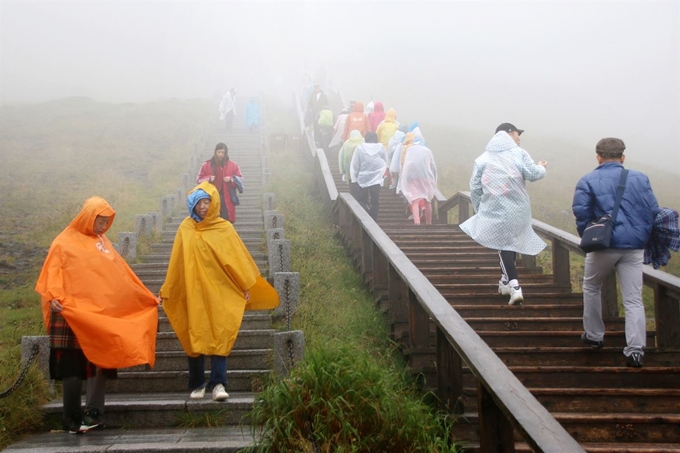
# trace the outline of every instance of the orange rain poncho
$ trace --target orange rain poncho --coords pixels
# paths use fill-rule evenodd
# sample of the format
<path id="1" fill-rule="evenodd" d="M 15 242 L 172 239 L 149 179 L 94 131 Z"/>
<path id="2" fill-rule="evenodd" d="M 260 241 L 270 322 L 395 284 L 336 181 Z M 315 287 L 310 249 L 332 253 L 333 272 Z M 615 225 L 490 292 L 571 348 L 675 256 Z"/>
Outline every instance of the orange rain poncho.
<path id="1" fill-rule="evenodd" d="M 51 246 L 35 288 L 41 296 L 44 322 L 49 333 L 51 299 L 57 299 L 64 308 L 62 314 L 73 331 L 87 359 L 98 367 L 112 369 L 144 364 L 154 365 L 158 320 L 157 299 L 144 285 L 116 251 L 103 233 L 99 236 L 94 233 L 94 223 L 97 216 L 111 217 L 105 230 L 110 228 L 116 213 L 102 197 L 92 197 L 85 201 L 83 208 L 66 229 L 55 238 Z"/>
<path id="2" fill-rule="evenodd" d="M 187 355 L 194 357 L 200 355 L 229 355 L 238 334 L 245 310 L 256 310 L 273 309 L 279 305 L 279 297 L 275 290 L 261 275 L 257 266 L 231 223 L 219 217 L 220 198 L 215 186 L 207 182 L 203 182 L 193 189 L 190 194 L 201 188 L 210 196 L 211 202 L 205 218 L 199 222 L 188 216 L 180 225 L 175 238 L 165 282 L 160 291 L 164 309 Z M 245 290 L 250 290 L 250 300 L 246 302 L 244 295 Z"/>

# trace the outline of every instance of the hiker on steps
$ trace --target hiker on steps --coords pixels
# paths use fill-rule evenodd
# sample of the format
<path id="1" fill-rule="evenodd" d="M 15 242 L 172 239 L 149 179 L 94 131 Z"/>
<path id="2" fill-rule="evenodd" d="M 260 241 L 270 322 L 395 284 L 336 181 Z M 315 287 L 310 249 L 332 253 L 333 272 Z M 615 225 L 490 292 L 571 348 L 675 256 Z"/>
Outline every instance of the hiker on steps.
<path id="1" fill-rule="evenodd" d="M 113 222 L 116 211 L 100 196 L 87 199 L 80 212 L 63 232 L 55 238 L 50 248 L 35 288 L 41 297 L 44 322 L 50 337 L 50 378 L 63 381 L 63 413 L 65 428 L 72 433 L 81 433 L 99 425 L 104 411 L 106 378 L 117 378 L 117 369 L 139 365 L 154 365 L 158 314 L 158 300 L 144 285 L 114 248 L 105 234 Z M 85 412 L 81 410 L 82 380 L 87 380 Z"/>
<path id="2" fill-rule="evenodd" d="M 188 356 L 190 399 L 203 399 L 206 389 L 212 392 L 212 400 L 225 401 L 230 396 L 227 392 L 227 358 L 236 340 L 245 310 L 262 310 L 275 308 L 279 303 L 278 295 L 272 286 L 262 278 L 256 264 L 231 223 L 219 217 L 220 196 L 215 186 L 204 181 L 190 192 L 187 201 L 189 215 L 179 226 L 172 249 L 166 279 L 160 291 L 165 312 L 184 350 Z M 205 385 L 205 356 L 210 356 L 211 362 L 210 379 Z"/>
<path id="3" fill-rule="evenodd" d="M 528 153 L 520 147 L 520 136 L 524 131 L 509 123 L 503 123 L 496 128 L 496 132 L 486 147 L 486 151 L 475 160 L 472 176 L 470 182 L 471 200 L 476 214 L 460 225 L 460 229 L 482 246 L 498 250 L 502 275 L 498 285 L 498 292 L 503 295 L 510 295 L 509 305 L 522 304 L 523 298 L 516 268 L 516 254 L 536 255 L 547 246 L 532 229 L 532 218 L 530 200 L 525 185 L 525 180 L 534 181 L 542 179 L 546 174 L 547 161 L 540 161 L 536 164 Z"/>
<path id="4" fill-rule="evenodd" d="M 645 311 L 642 299 L 644 250 L 650 238 L 655 218 L 660 209 L 647 176 L 634 170 L 629 170 L 623 185 L 623 192 L 611 235 L 610 245 L 608 249 L 591 252 L 586 254 L 583 284 L 584 312 L 583 319 L 584 331 L 580 340 L 595 350 L 604 347 L 605 328 L 602 318 L 601 288 L 603 280 L 614 268 L 617 272 L 625 313 L 625 328 L 626 346 L 623 350 L 628 367 L 641 367 L 646 343 L 646 324 Z M 617 138 L 603 138 L 596 145 L 597 168 L 580 179 L 576 186 L 572 206 L 578 233 L 582 235 L 588 223 L 612 212 L 615 202 L 625 159 L 625 143 Z"/>
<path id="5" fill-rule="evenodd" d="M 206 181 L 212 184 L 217 188 L 221 201 L 219 213 L 220 217 L 235 224 L 236 216 L 236 211 L 235 206 L 239 204 L 238 193 L 243 193 L 243 178 L 239 166 L 229 158 L 227 145 L 221 142 L 216 145 L 212 158 L 204 162 L 199 171 L 196 182 L 199 184 Z"/>

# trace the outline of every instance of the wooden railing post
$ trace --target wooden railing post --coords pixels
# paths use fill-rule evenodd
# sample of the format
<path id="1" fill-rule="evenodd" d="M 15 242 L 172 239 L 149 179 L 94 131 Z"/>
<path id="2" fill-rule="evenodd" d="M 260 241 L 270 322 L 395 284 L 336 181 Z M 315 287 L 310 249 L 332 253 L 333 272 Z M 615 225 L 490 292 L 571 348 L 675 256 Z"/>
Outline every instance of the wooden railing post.
<path id="1" fill-rule="evenodd" d="M 389 306 L 389 319 L 391 320 L 393 341 L 401 342 L 403 333 L 408 332 L 408 285 L 402 279 L 391 262 L 388 267 L 388 284 Z"/>
<path id="2" fill-rule="evenodd" d="M 420 304 L 413 292 L 409 288 L 408 294 L 409 324 L 410 341 L 412 348 L 423 349 L 429 347 L 429 316 Z"/>
<path id="3" fill-rule="evenodd" d="M 482 383 L 478 381 L 477 386 L 478 410 L 478 426 L 480 442 L 480 451 L 484 453 L 515 453 L 515 448 L 513 427 Z"/>
<path id="4" fill-rule="evenodd" d="M 559 285 L 568 287 L 571 286 L 570 273 L 570 264 L 569 249 L 563 246 L 562 242 L 557 239 L 552 239 L 552 253 L 553 275 L 554 282 Z"/>
<path id="5" fill-rule="evenodd" d="M 602 282 L 601 293 L 602 313 L 604 317 L 619 317 L 618 300 L 618 296 L 616 282 L 616 275 L 613 269 Z"/>
<path id="6" fill-rule="evenodd" d="M 653 285 L 654 293 L 654 300 L 656 324 L 656 340 L 658 348 L 680 348 L 680 294 L 677 293 L 657 283 Z"/>
<path id="7" fill-rule="evenodd" d="M 362 235 L 362 230 L 363 230 L 361 222 L 354 216 L 352 216 L 351 231 L 351 254 L 354 265 L 361 267 L 361 257 Z"/>
<path id="8" fill-rule="evenodd" d="M 373 265 L 372 269 L 373 277 L 373 282 L 372 289 L 374 298 L 379 299 L 386 291 L 388 287 L 388 263 L 387 259 L 376 243 L 372 241 L 372 261 Z"/>
<path id="9" fill-rule="evenodd" d="M 449 342 L 440 328 L 437 326 L 436 335 L 436 351 L 437 381 L 438 395 L 440 402 L 444 409 L 450 412 L 461 414 L 464 412 L 462 362 L 461 358 Z"/>
<path id="10" fill-rule="evenodd" d="M 365 229 L 361 228 L 361 271 L 363 275 L 363 280 L 370 290 L 372 289 L 373 271 L 373 242 L 369 234 Z"/>
<path id="11" fill-rule="evenodd" d="M 461 197 L 458 204 L 458 224 L 462 223 L 470 218 L 470 203 L 465 199 Z"/>

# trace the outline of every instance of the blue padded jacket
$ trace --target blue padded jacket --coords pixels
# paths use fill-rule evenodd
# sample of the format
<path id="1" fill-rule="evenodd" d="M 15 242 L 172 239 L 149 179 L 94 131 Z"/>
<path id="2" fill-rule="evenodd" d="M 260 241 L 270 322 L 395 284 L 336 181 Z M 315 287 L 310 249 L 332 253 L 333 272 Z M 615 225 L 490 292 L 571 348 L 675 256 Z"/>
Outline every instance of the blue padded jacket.
<path id="1" fill-rule="evenodd" d="M 650 237 L 654 220 L 660 209 L 647 176 L 637 171 L 629 170 L 625 188 L 616 221 L 614 226 L 610 248 L 619 249 L 644 249 Z M 611 213 L 616 199 L 616 191 L 624 165 L 618 162 L 605 162 L 579 180 L 575 190 L 572 207 L 579 236 L 582 234 L 588 222 L 598 219 L 604 215 Z"/>

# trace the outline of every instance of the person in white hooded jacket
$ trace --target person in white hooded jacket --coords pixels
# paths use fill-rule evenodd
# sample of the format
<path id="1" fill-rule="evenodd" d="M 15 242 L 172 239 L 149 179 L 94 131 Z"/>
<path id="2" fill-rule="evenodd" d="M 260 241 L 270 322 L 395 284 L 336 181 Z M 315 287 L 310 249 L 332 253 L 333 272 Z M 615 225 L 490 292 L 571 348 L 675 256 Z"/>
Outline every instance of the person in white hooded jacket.
<path id="1" fill-rule="evenodd" d="M 360 144 L 354 152 L 350 166 L 350 172 L 351 180 L 357 183 L 360 189 L 357 196 L 357 200 L 373 219 L 377 221 L 379 208 L 379 195 L 380 189 L 383 183 L 387 168 L 387 155 L 384 146 L 378 142 L 377 134 L 373 132 L 366 132 L 365 143 Z"/>

